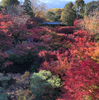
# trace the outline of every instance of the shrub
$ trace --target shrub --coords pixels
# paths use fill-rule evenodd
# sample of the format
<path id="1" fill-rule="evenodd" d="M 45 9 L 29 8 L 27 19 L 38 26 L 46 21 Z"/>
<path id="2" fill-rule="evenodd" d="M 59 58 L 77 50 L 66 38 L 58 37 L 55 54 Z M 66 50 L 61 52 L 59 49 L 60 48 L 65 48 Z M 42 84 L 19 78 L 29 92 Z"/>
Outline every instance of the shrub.
<path id="1" fill-rule="evenodd" d="M 74 20 L 73 24 L 76 29 L 79 29 L 79 25 L 80 21 L 81 21 L 79 17 L 78 17 Z"/>
<path id="2" fill-rule="evenodd" d="M 42 62 L 46 61 L 50 62 L 51 60 L 55 60 L 53 61 L 58 60 L 56 54 L 52 52 L 48 51 L 43 51 L 39 52 L 39 60 L 41 64 Z"/>
<path id="3" fill-rule="evenodd" d="M 48 45 L 47 45 L 42 42 L 38 43 L 40 42 L 34 44 L 38 50 L 39 52 L 43 50 L 48 50 Z"/>
<path id="4" fill-rule="evenodd" d="M 31 79 L 31 84 L 30 82 L 31 86 L 31 90 L 37 100 L 40 100 L 38 99 L 43 100 L 51 100 L 49 99 L 54 100 L 55 100 L 55 99 L 59 93 L 58 91 L 61 86 L 62 86 L 61 79 L 57 77 L 59 76 L 52 75 L 50 71 L 42 70 L 40 70 L 39 73 L 33 73 Z"/>
<path id="5" fill-rule="evenodd" d="M 0 69 L 1 71 L 5 68 L 13 64 L 13 62 L 9 61 L 8 58 L 9 58 L 8 54 L 5 53 L 7 52 L 1 53 L 0 51 Z"/>
<path id="6" fill-rule="evenodd" d="M 64 41 L 64 43 L 62 42 L 63 43 L 55 42 L 54 42 L 49 45 L 49 49 L 55 51 L 53 50 L 63 49 L 61 48 L 67 49 L 71 47 L 71 46 L 68 41 Z"/>
<path id="7" fill-rule="evenodd" d="M 99 34 L 97 34 L 95 38 L 96 42 L 98 42 L 99 44 Z"/>
<path id="8" fill-rule="evenodd" d="M 5 87 L 7 87 L 8 86 L 11 79 L 11 76 L 4 76 L 1 72 L 0 75 L 0 86 Z"/>
<path id="9" fill-rule="evenodd" d="M 21 64 L 22 64 L 33 61 L 37 55 L 37 53 L 38 49 L 31 43 L 24 43 L 17 45 L 15 49 L 12 51 L 13 53 L 9 55 L 9 59 L 13 61 L 14 62 Z"/>
<path id="10" fill-rule="evenodd" d="M 44 19 L 40 17 L 33 17 L 32 20 L 34 20 L 37 24 L 42 23 Z"/>
<path id="11" fill-rule="evenodd" d="M 34 96 L 33 96 L 31 91 L 28 89 L 24 89 L 26 90 L 19 89 L 16 93 L 16 99 L 19 100 L 35 100 Z"/>
<path id="12" fill-rule="evenodd" d="M 18 43 L 22 43 L 23 40 L 21 39 L 24 38 L 24 35 L 27 31 L 25 25 L 21 23 L 22 24 L 20 24 L 13 22 L 12 26 L 9 26 L 9 30 L 8 30 L 7 34 L 9 34 L 12 39 L 13 39 L 12 44 L 14 44 L 14 48 Z"/>
<path id="13" fill-rule="evenodd" d="M 51 73 L 55 75 L 59 75 L 60 77 L 64 75 L 66 73 L 64 72 L 68 72 L 66 71 L 71 67 L 71 63 L 70 65 L 69 60 L 70 60 L 72 59 L 69 59 L 70 53 L 69 51 L 64 50 L 60 50 L 56 52 L 56 54 L 57 60 L 52 59 L 50 62 L 44 61 L 46 62 L 43 62 L 38 70 L 40 71 L 41 70 L 46 70 L 51 71 Z M 42 56 L 43 56 L 43 55 L 42 54 Z"/>
<path id="14" fill-rule="evenodd" d="M 17 42 L 18 43 L 23 41 L 19 39 L 24 35 L 22 34 L 24 34 L 26 29 L 24 25 L 24 23 L 23 25 L 20 21 L 20 25 L 18 22 L 12 22 L 14 21 L 15 17 L 11 18 L 13 19 L 13 21 L 12 21 L 10 16 L 8 15 L 0 14 L 0 30 L 1 28 L 0 35 L 0 46 L 1 50 L 0 51 L 2 50 L 3 52 L 7 50 L 12 49 L 15 45 L 16 47 Z M 18 19 L 17 17 L 16 19 Z M 3 51 L 2 49 L 3 47 Z"/>
<path id="15" fill-rule="evenodd" d="M 5 61 L 4 53 L 1 53 L 0 51 L 0 67 Z"/>
<path id="16" fill-rule="evenodd" d="M 90 56 L 90 58 L 99 64 L 99 43 L 95 43 L 95 46 L 90 47 L 88 50 L 89 52 L 88 51 L 88 56 Z"/>
<path id="17" fill-rule="evenodd" d="M 26 24 L 27 28 L 28 29 L 32 29 L 32 28 L 37 26 L 37 23 L 32 21 L 27 20 Z"/>
<path id="18" fill-rule="evenodd" d="M 28 29 L 33 29 L 31 28 L 38 26 L 36 25 L 43 22 L 43 19 L 39 17 L 32 17 L 34 18 L 30 18 L 26 21 L 26 25 Z"/>
<path id="19" fill-rule="evenodd" d="M 71 69 L 67 72 L 65 77 L 63 77 L 64 83 L 63 82 L 64 86 L 65 91 L 64 89 L 63 92 L 65 92 L 62 96 L 63 99 L 57 99 L 60 100 L 84 100 L 84 98 L 89 97 L 93 100 L 98 100 L 99 98 L 99 76 L 98 78 L 99 72 L 99 64 L 96 63 L 89 59 L 85 59 L 87 60 L 81 61 L 77 64 L 77 61 L 76 64 L 72 65 Z M 89 100 L 91 99 L 86 99 Z"/>
<path id="20" fill-rule="evenodd" d="M 5 93 L 5 89 L 1 87 L 0 88 L 0 100 L 8 100 L 9 95 Z"/>
<path id="21" fill-rule="evenodd" d="M 38 72 L 38 68 L 40 67 L 40 63 L 37 61 L 35 62 L 30 66 L 30 70 L 28 71 L 33 72 Z"/>
<path id="22" fill-rule="evenodd" d="M 68 26 L 66 27 L 60 27 L 57 32 L 59 33 L 72 34 L 73 34 L 73 30 L 76 29 L 72 26 Z"/>
<path id="23" fill-rule="evenodd" d="M 64 48 L 67 49 L 70 47 L 70 41 L 65 34 L 57 33 L 54 32 L 49 35 L 51 35 L 51 39 L 50 39 L 46 42 L 45 40 L 44 43 L 49 44 L 49 50 L 53 50 L 52 51 Z"/>
<path id="24" fill-rule="evenodd" d="M 87 31 L 83 31 L 79 30 L 80 31 L 77 31 L 73 33 L 75 35 L 73 36 L 78 36 L 82 38 L 88 35 L 88 32 Z"/>
<path id="25" fill-rule="evenodd" d="M 9 35 L 2 31 L 0 31 L 0 52 L 4 52 L 8 50 L 13 48 L 14 46 L 12 43 L 13 40 Z"/>
<path id="26" fill-rule="evenodd" d="M 22 88 L 26 89 L 30 87 L 30 75 L 29 71 L 24 71 L 26 72 L 22 75 L 21 75 L 20 79 L 16 80 L 16 83 L 21 85 Z"/>
<path id="27" fill-rule="evenodd" d="M 11 54 L 10 52 L 9 56 L 9 60 L 13 62 L 13 66 L 12 66 L 13 68 L 14 66 L 13 71 L 17 71 L 17 70 L 21 71 L 24 70 L 29 69 L 31 64 L 33 64 L 36 60 L 37 62 L 38 57 L 37 52 L 38 54 L 38 49 L 32 44 L 34 43 L 24 43 L 17 45 L 15 49 L 12 50 L 13 53 Z M 9 70 L 12 70 L 10 67 Z M 15 67 L 16 65 L 18 67 Z"/>
<path id="28" fill-rule="evenodd" d="M 84 16 L 84 19 L 80 20 L 80 23 L 79 21 L 78 26 L 81 28 L 79 29 L 86 30 L 89 34 L 90 35 L 96 35 L 98 32 L 99 28 L 99 24 L 98 19 L 99 21 L 99 15 L 97 10 L 94 10 L 90 15 L 86 16 Z"/>

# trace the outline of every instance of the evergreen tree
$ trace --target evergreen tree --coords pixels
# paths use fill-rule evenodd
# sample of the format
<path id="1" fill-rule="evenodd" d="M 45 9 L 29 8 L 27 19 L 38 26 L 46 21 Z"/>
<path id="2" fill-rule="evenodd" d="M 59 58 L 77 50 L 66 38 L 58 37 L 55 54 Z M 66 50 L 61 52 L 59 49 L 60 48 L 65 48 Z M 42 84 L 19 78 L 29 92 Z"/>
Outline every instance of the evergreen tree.
<path id="1" fill-rule="evenodd" d="M 71 2 L 69 3 L 67 3 L 64 8 L 62 16 L 62 20 L 65 25 L 73 25 L 73 21 L 75 20 L 76 16 L 76 12 L 73 8 L 73 3 Z"/>
<path id="2" fill-rule="evenodd" d="M 20 2 L 17 0 L 2 0 L 1 5 L 2 7 L 6 7 L 12 5 L 18 5 Z"/>
<path id="3" fill-rule="evenodd" d="M 31 16 L 29 17 L 33 17 L 34 16 L 31 6 L 31 1 L 29 0 L 25 0 L 24 3 L 24 9 L 25 13 L 27 13 L 29 15 Z"/>
<path id="4" fill-rule="evenodd" d="M 75 6 L 74 4 L 77 14 L 78 15 L 79 15 L 83 17 L 85 9 L 84 10 L 85 4 L 83 0 L 76 0 L 75 2 Z"/>
<path id="5" fill-rule="evenodd" d="M 46 15 L 46 19 L 49 21 L 54 21 L 55 17 L 55 13 L 51 11 L 48 11 Z"/>

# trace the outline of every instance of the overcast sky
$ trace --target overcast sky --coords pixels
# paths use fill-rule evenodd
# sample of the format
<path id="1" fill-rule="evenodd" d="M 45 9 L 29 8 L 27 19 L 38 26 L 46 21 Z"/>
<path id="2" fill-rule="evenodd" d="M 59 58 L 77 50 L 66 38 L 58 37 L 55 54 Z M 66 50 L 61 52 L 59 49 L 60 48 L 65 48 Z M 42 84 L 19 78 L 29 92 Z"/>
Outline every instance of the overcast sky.
<path id="1" fill-rule="evenodd" d="M 50 8 L 64 8 L 66 4 L 70 2 L 70 1 L 74 3 L 76 1 L 74 0 L 39 0 L 39 1 L 44 3 Z M 84 0 L 85 2 L 86 3 L 94 1 L 99 1 L 97 0 Z M 23 2 L 25 0 L 20 0 L 18 1 Z M 1 1 L 3 0 L 0 0 Z"/>

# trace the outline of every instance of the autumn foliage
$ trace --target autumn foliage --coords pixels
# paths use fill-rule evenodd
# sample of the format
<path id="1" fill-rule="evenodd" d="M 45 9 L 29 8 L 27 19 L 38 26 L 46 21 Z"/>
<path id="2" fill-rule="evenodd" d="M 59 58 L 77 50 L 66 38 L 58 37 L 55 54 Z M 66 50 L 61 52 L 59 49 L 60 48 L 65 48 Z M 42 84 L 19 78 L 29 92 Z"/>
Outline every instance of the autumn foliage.
<path id="1" fill-rule="evenodd" d="M 99 43 L 95 41 L 95 37 L 91 34 L 92 32 L 96 34 L 97 31 L 98 33 L 98 28 L 93 31 L 89 30 L 91 31 L 89 32 L 86 27 L 86 23 L 88 26 L 87 20 L 85 24 L 81 24 L 82 20 L 81 21 L 78 17 L 74 22 L 74 26 L 69 26 L 63 27 L 59 26 L 51 28 L 47 27 L 37 26 L 38 22 L 33 20 L 36 18 L 30 19 L 29 18 L 25 24 L 19 23 L 21 24 L 19 24 L 10 19 L 9 15 L 5 15 L 1 13 L 0 14 L 0 71 L 3 72 L 3 71 L 8 72 L 23 72 L 27 70 L 28 70 L 32 72 L 36 71 L 34 69 L 39 72 L 41 70 L 45 70 L 49 71 L 53 74 L 51 75 L 56 75 L 60 78 L 63 83 L 63 86 L 59 88 L 61 92 L 59 97 L 54 97 L 58 99 L 55 100 L 98 100 L 99 98 L 99 77 L 98 79 L 99 73 Z M 87 29 L 84 29 L 80 30 L 79 23 L 85 27 Z M 48 95 L 44 96 L 45 95 L 41 95 L 41 98 L 48 97 Z M 53 98 L 54 93 L 51 97 L 49 95 L 49 100 Z M 51 88 L 50 84 L 45 83 L 43 84 L 50 86 Z M 58 91 L 55 87 L 55 91 L 57 92 Z M 35 82 L 39 81 L 35 79 L 36 80 Z M 29 93 L 31 93 L 30 91 L 29 89 Z M 50 91 L 53 92 L 53 90 Z M 34 90 L 33 93 L 35 92 Z"/>
<path id="2" fill-rule="evenodd" d="M 63 83 L 64 85 L 64 89 L 66 90 L 62 90 L 66 93 L 64 94 L 62 94 L 62 99 L 56 99 L 59 100 L 84 100 L 88 96 L 93 100 L 98 100 L 99 98 L 99 78 L 97 77 L 99 74 L 99 64 L 96 63 L 89 59 L 87 59 L 84 61 L 77 62 L 80 64 L 72 65 L 72 68 L 67 71 L 69 72 L 66 72 L 66 76 L 64 78 L 63 76 L 64 83 Z M 76 61 L 75 63 L 77 63 Z"/>

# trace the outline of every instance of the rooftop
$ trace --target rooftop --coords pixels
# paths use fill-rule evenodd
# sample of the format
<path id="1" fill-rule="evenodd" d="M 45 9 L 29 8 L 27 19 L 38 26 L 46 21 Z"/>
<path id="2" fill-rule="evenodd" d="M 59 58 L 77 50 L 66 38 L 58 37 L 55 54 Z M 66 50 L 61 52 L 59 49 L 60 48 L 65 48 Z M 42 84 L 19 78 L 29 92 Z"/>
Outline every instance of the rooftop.
<path id="1" fill-rule="evenodd" d="M 61 22 L 44 22 L 41 24 L 61 24 Z"/>

